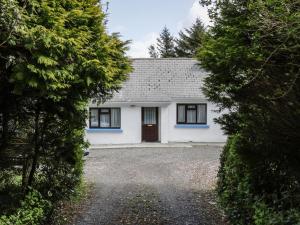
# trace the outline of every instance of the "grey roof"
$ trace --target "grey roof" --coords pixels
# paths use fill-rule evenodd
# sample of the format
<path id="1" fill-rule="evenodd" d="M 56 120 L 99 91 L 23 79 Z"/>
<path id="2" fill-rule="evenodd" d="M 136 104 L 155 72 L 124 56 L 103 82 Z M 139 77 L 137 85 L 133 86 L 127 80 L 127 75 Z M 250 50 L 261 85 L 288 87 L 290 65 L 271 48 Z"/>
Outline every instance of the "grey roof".
<path id="1" fill-rule="evenodd" d="M 198 65 L 198 61 L 194 59 L 182 58 L 154 59 L 148 58 L 142 58 L 138 59 L 133 59 L 133 64 L 134 71 L 128 75 L 128 80 L 123 83 L 121 90 L 117 93 L 115 93 L 113 98 L 108 102 L 169 102 L 175 99 L 205 99 L 201 89 L 203 80 L 207 73 Z"/>

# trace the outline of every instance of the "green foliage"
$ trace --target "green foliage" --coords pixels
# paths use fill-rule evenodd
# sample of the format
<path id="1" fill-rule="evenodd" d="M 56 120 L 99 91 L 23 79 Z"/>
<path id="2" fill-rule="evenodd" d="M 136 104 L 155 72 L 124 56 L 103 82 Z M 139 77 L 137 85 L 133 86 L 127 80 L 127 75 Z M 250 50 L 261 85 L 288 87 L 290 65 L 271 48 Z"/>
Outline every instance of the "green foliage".
<path id="1" fill-rule="evenodd" d="M 300 200 L 300 148 L 300 82 L 299 78 L 300 70 L 300 49 L 299 45 L 300 17 L 300 2 L 295 0 L 241 1 L 224 1 L 201 1 L 206 4 L 213 3 L 210 13 L 215 25 L 210 29 L 198 54 L 201 65 L 211 73 L 205 80 L 204 91 L 210 100 L 219 106 L 220 111 L 224 110 L 222 116 L 217 119 L 227 134 L 232 137 L 224 151 L 219 176 L 219 194 L 221 203 L 233 224 L 297 224 L 299 216 Z"/>
<path id="2" fill-rule="evenodd" d="M 149 51 L 150 57 L 155 58 L 159 58 L 157 57 L 164 58 L 171 58 L 176 57 L 175 46 L 175 40 L 174 38 L 167 27 L 164 27 L 164 28 L 160 34 L 160 36 L 161 37 L 157 38 L 157 47 L 156 49 L 154 45 L 152 45 L 149 47 Z"/>
<path id="3" fill-rule="evenodd" d="M 157 40 L 157 47 L 159 54 L 161 58 L 171 58 L 176 56 L 175 49 L 174 37 L 171 34 L 167 27 L 164 27 L 164 28 L 161 33 L 159 38 Z"/>
<path id="4" fill-rule="evenodd" d="M 30 186 L 39 191 L 44 198 L 54 203 L 63 198 L 68 198 L 75 190 L 81 179 L 83 160 L 83 150 L 89 145 L 84 140 L 88 102 L 93 98 L 99 101 L 104 101 L 120 88 L 122 82 L 126 79 L 126 75 L 131 69 L 129 60 L 125 55 L 128 42 L 121 41 L 118 34 L 109 35 L 106 31 L 105 22 L 105 14 L 101 11 L 101 6 L 97 0 L 82 1 L 78 0 L 68 0 L 64 1 L 56 0 L 46 1 L 32 0 L 26 1 L 0 0 L 0 113 L 0 170 L 13 171 L 16 166 L 19 170 L 14 174 L 22 177 L 18 191 L 22 193 L 27 193 Z M 7 187 L 3 189 L 9 191 L 7 182 Z"/>
<path id="5" fill-rule="evenodd" d="M 184 29 L 184 31 L 180 31 L 179 34 L 179 38 L 176 39 L 176 44 L 177 44 L 175 48 L 177 57 L 195 57 L 197 52 L 201 45 L 203 41 L 205 33 L 206 33 L 205 28 L 203 24 L 199 18 L 198 18 L 194 24 L 189 28 Z"/>
<path id="6" fill-rule="evenodd" d="M 164 58 L 185 57 L 189 58 L 196 57 L 196 54 L 202 44 L 206 34 L 206 30 L 203 24 L 199 18 L 198 18 L 192 26 L 183 30 L 179 32 L 179 38 L 174 38 L 170 33 L 170 32 L 166 26 L 159 35 L 161 36 L 157 39 L 157 43 L 149 46 L 148 50 L 151 58 Z"/>
<path id="7" fill-rule="evenodd" d="M 218 174 L 218 187 L 217 189 L 220 203 L 232 223 L 240 225 L 248 224 L 267 225 L 295 225 L 300 223 L 300 210 L 297 197 L 295 193 L 298 184 L 294 177 L 286 177 L 285 175 L 278 173 L 271 174 L 270 171 L 263 173 L 264 171 L 269 170 L 271 165 L 255 164 L 256 168 L 250 168 L 254 166 L 246 161 L 250 160 L 241 153 L 250 148 L 252 144 L 240 135 L 230 137 L 221 156 L 221 165 Z M 276 191 L 273 185 L 276 185 Z"/>
<path id="8" fill-rule="evenodd" d="M 16 32 L 18 32 L 18 30 L 21 26 L 22 8 L 21 10 L 18 6 L 18 1 L 14 0 L 0 0 L 0 13 L 1 11 L 0 18 L 0 38 L 1 42 L 0 43 L 0 47 L 7 43 L 14 45 L 16 41 L 13 37 Z"/>
<path id="9" fill-rule="evenodd" d="M 22 177 L 18 171 L 18 170 L 5 169 L 1 171 L 0 172 L 0 200 L 1 198 L 0 210 L 1 214 L 6 214 L 12 212 L 17 207 L 18 207 L 20 199 L 20 198 L 24 197 L 22 193 L 20 193 L 21 187 L 20 189 Z"/>
<path id="10" fill-rule="evenodd" d="M 264 203 L 259 202 L 254 204 L 254 224 L 261 225 L 275 225 L 292 224 L 296 224 L 296 225 L 300 224 L 300 214 L 299 209 L 292 209 L 285 211 L 276 211 L 271 207 L 269 207 Z"/>
<path id="11" fill-rule="evenodd" d="M 45 217 L 49 212 L 50 207 L 51 203 L 43 198 L 41 194 L 35 190 L 31 190 L 26 196 L 24 200 L 21 202 L 21 206 L 16 210 L 16 212 L 10 215 L 4 215 L 0 217 L 0 225 L 36 225 L 41 224 Z"/>
<path id="12" fill-rule="evenodd" d="M 158 58 L 159 56 L 158 51 L 157 53 L 156 49 L 154 45 L 150 45 L 148 49 L 149 50 L 149 54 L 151 58 Z"/>
<path id="13" fill-rule="evenodd" d="M 221 156 L 221 165 L 218 174 L 218 186 L 217 190 L 219 195 L 219 199 L 221 204 L 229 218 L 239 222 L 236 224 L 250 224 L 251 219 L 248 216 L 252 210 L 250 202 L 252 197 L 249 184 L 250 182 L 250 176 L 249 169 L 242 161 L 238 153 L 240 137 L 235 135 L 235 137 L 229 138 Z M 243 207 L 242 209 L 239 207 Z"/>

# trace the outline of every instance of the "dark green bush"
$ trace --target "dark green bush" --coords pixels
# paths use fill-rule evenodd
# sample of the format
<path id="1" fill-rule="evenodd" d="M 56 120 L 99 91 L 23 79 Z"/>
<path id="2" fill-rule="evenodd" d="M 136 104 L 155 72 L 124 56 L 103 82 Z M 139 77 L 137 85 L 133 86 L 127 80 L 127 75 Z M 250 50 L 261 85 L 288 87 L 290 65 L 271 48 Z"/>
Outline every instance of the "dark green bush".
<path id="1" fill-rule="evenodd" d="M 280 160 L 282 165 L 276 164 L 276 161 L 268 160 L 260 160 L 256 153 L 261 144 L 251 143 L 240 134 L 230 137 L 221 156 L 221 164 L 218 176 L 218 189 L 219 201 L 232 224 L 241 225 L 253 224 L 258 225 L 300 225 L 299 184 L 295 178 L 289 172 L 287 164 L 284 163 L 284 160 Z M 257 160 L 252 160 L 245 152 L 245 150 L 251 152 Z M 256 151 L 250 151 L 253 147 Z"/>
<path id="2" fill-rule="evenodd" d="M 131 70 L 131 61 L 125 54 L 128 42 L 121 41 L 118 34 L 109 34 L 106 30 L 106 19 L 98 0 L 84 1 L 75 0 L 69 1 L 54 0 L 48 1 L 30 0 L 26 1 L 8 0 L 0 0 L 0 114 L 0 215 L 2 224 L 26 225 L 40 223 L 48 208 L 48 200 L 53 205 L 62 200 L 69 199 L 74 193 L 81 180 L 83 160 L 83 150 L 88 145 L 85 141 L 85 130 L 88 113 L 86 109 L 91 99 L 102 102 L 111 97 L 113 92 L 119 89 Z M 38 191 L 31 192 L 30 187 Z"/>
<path id="3" fill-rule="evenodd" d="M 221 165 L 218 174 L 218 193 L 220 197 L 220 202 L 230 219 L 239 222 L 236 224 L 248 224 L 250 221 L 249 215 L 252 214 L 251 204 L 249 204 L 251 200 L 250 192 L 250 187 L 249 183 L 250 176 L 247 168 L 242 162 L 237 152 L 238 142 L 239 137 L 238 136 L 230 138 L 227 143 L 221 156 Z"/>
<path id="4" fill-rule="evenodd" d="M 41 194 L 38 191 L 34 190 L 30 190 L 30 192 L 26 195 L 25 199 L 21 202 L 21 205 L 13 214 L 9 215 L 4 215 L 0 217 L 0 225 L 36 225 L 41 223 L 45 218 L 45 217 L 49 212 L 51 207 L 51 203 L 43 198 Z"/>
<path id="5" fill-rule="evenodd" d="M 256 202 L 255 202 L 253 206 L 254 210 L 253 220 L 254 220 L 253 224 L 260 225 L 299 225 L 300 223 L 300 210 L 298 209 L 293 209 L 278 211 L 274 210 L 274 208 L 268 206 L 264 203 L 258 201 Z"/>
<path id="6" fill-rule="evenodd" d="M 232 224 L 244 225 L 251 224 L 266 225 L 270 224 L 291 225 L 299 224 L 300 198 L 300 83 L 299 75 L 300 67 L 300 34 L 300 0 L 246 0 L 242 1 L 216 0 L 201 0 L 202 4 L 209 5 L 211 18 L 214 22 L 199 51 L 198 56 L 201 66 L 208 70 L 208 75 L 205 79 L 203 90 L 208 99 L 216 104 L 222 114 L 216 120 L 230 138 L 222 155 L 218 189 L 220 201 Z"/>

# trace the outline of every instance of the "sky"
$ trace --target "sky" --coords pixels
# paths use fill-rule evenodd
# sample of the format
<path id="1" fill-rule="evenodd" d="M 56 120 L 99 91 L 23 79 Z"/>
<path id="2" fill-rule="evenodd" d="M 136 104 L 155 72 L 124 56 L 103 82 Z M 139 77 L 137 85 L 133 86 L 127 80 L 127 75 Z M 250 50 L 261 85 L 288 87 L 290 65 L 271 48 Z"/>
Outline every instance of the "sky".
<path id="1" fill-rule="evenodd" d="M 127 54 L 133 58 L 140 58 L 149 57 L 148 52 L 148 47 L 152 44 L 156 43 L 156 40 L 164 26 L 167 26 L 173 35 L 177 36 L 179 31 L 190 26 L 195 22 L 196 18 L 200 18 L 205 25 L 209 25 L 209 20 L 206 8 L 199 5 L 199 0 L 105 0 L 109 3 L 108 12 L 108 30 L 110 33 L 115 32 L 119 32 L 121 35 L 123 40 L 131 40 L 130 49 Z"/>

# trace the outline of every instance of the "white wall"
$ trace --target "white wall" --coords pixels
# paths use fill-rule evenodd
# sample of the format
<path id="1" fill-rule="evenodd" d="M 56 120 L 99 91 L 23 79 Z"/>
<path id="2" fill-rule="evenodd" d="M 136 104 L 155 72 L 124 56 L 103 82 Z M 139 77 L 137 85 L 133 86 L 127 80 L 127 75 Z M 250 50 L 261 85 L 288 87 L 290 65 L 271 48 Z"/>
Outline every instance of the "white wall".
<path id="1" fill-rule="evenodd" d="M 164 106 L 166 107 L 161 107 L 161 113 L 160 122 L 161 120 L 160 126 L 159 128 L 161 132 L 161 136 L 160 137 L 161 143 L 168 143 L 169 133 L 169 106 Z M 176 111 L 175 112 L 176 114 Z"/>
<path id="2" fill-rule="evenodd" d="M 210 128 L 176 128 L 176 103 L 172 103 L 168 108 L 168 129 L 167 138 L 168 142 L 226 142 L 226 137 L 221 130 L 219 125 L 214 123 L 213 120 L 216 117 L 218 117 L 218 114 L 212 111 L 216 107 L 211 103 L 207 103 L 207 124 Z"/>
<path id="3" fill-rule="evenodd" d="M 218 125 L 213 122 L 213 118 L 218 117 L 218 113 L 212 112 L 215 106 L 211 103 L 207 103 L 207 124 L 210 128 L 176 128 L 176 104 L 175 102 L 168 105 L 160 106 L 159 115 L 159 138 L 161 143 L 176 142 L 226 142 L 226 137 L 221 130 L 219 125 Z M 108 130 L 95 131 L 89 132 L 87 128 L 86 136 L 87 140 L 93 145 L 102 144 L 130 144 L 141 143 L 141 106 L 129 107 L 131 106 L 121 106 L 121 128 L 122 132 L 111 132 Z M 193 103 L 191 102 L 181 102 L 184 103 Z"/>
<path id="4" fill-rule="evenodd" d="M 121 108 L 121 128 L 122 132 L 118 132 L 118 133 L 107 130 L 99 131 L 97 132 L 96 130 L 92 132 L 86 131 L 86 137 L 89 142 L 93 145 L 102 144 L 119 144 L 140 143 L 141 141 L 141 107 L 137 107 L 123 106 Z"/>

